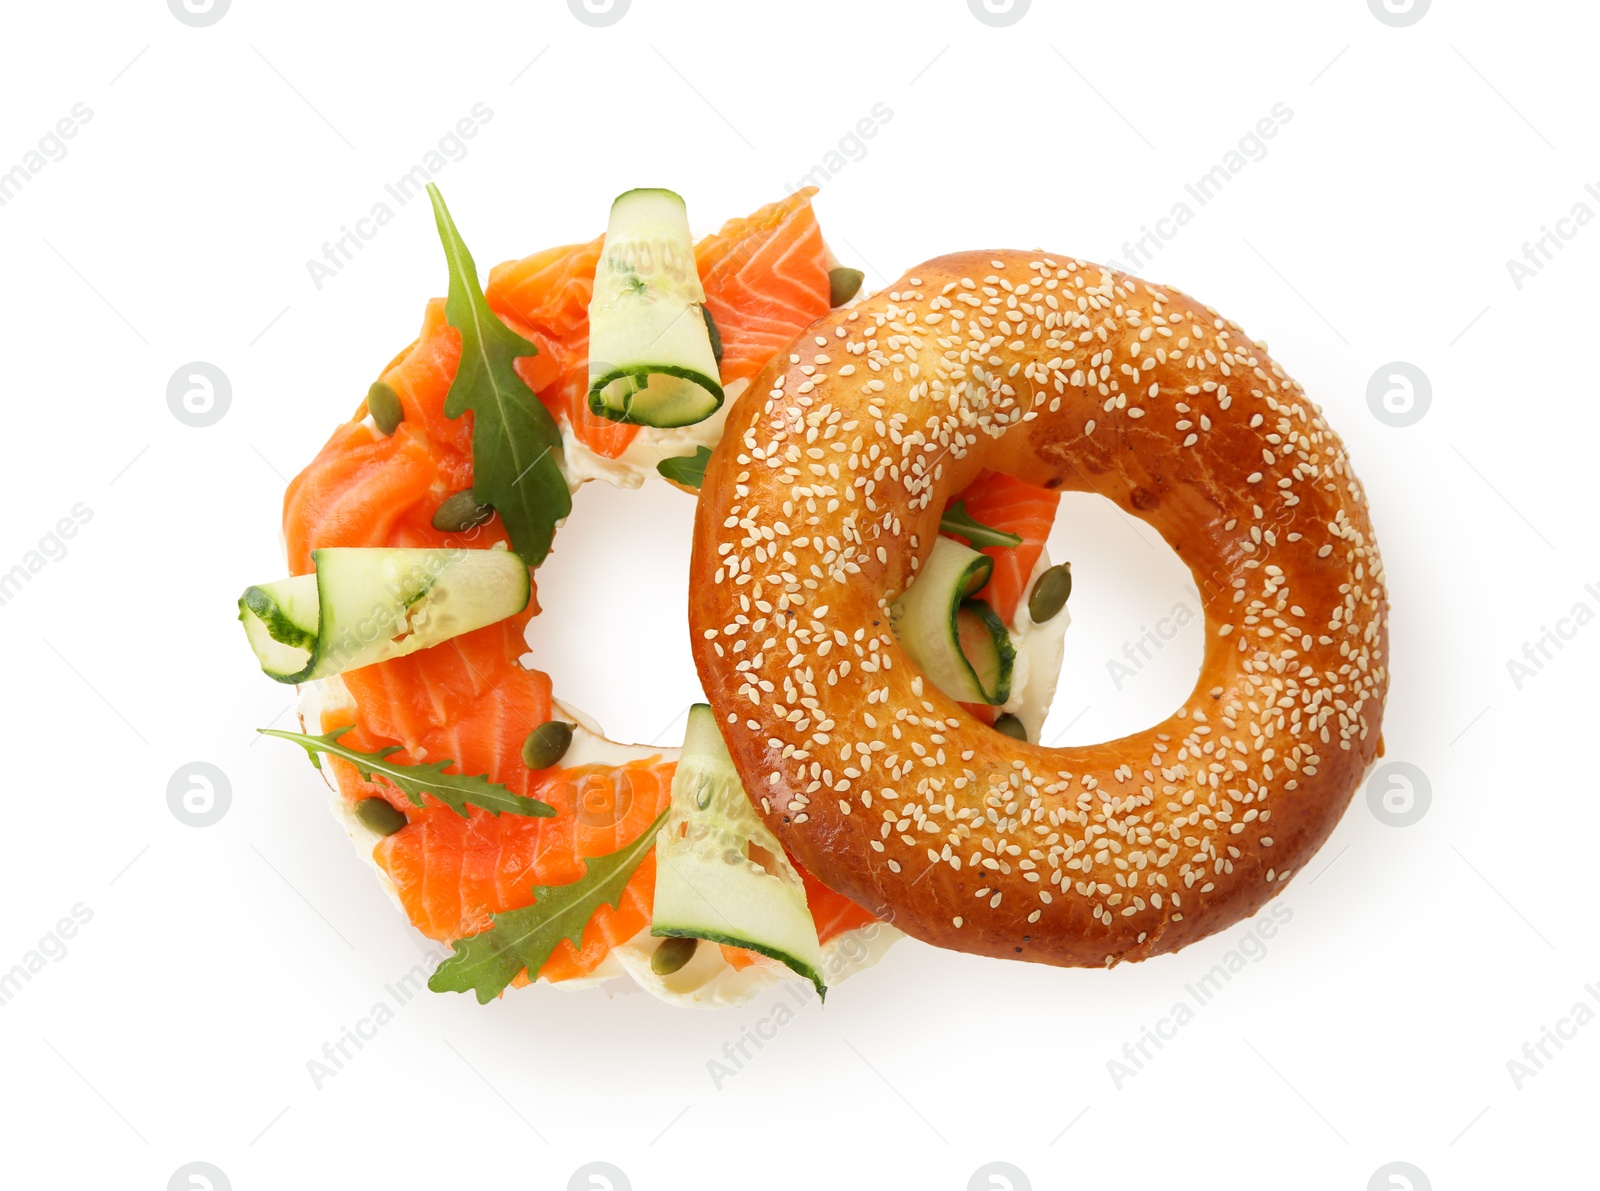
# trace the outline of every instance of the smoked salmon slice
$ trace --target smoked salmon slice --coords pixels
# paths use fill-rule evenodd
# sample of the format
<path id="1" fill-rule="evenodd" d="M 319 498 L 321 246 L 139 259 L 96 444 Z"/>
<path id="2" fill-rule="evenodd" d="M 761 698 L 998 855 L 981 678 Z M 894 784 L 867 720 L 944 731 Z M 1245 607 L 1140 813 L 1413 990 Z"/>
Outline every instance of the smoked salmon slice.
<path id="1" fill-rule="evenodd" d="M 724 353 L 720 368 L 723 385 L 754 376 L 769 360 L 830 309 L 826 247 L 810 201 L 817 189 L 809 186 L 748 216 L 728 221 L 720 231 L 696 245 L 696 261 L 706 295 L 706 303 L 721 333 Z"/>
<path id="2" fill-rule="evenodd" d="M 536 332 L 538 343 L 550 346 L 552 382 L 542 386 L 530 383 L 555 418 L 568 424 L 576 438 L 602 457 L 614 458 L 622 453 L 637 434 L 639 427 L 612 422 L 594 415 L 588 407 L 588 309 L 604 237 L 582 244 L 547 250 L 513 262 L 502 263 L 491 270 L 486 297 L 492 309 L 513 324 L 519 321 Z"/>
<path id="3" fill-rule="evenodd" d="M 490 775 L 511 777 L 509 788 L 549 803 L 557 812 L 556 818 L 536 819 L 507 814 L 496 817 L 474 810 L 469 820 L 440 805 L 416 809 L 386 785 L 363 782 L 345 762 L 335 760 L 341 790 L 350 798 L 387 797 L 401 805 L 411 819 L 407 827 L 377 843 L 373 857 L 390 877 L 412 922 L 428 937 L 447 942 L 476 934 L 490 926 L 490 915 L 529 905 L 535 884 L 562 885 L 581 878 L 584 858 L 616 850 L 642 833 L 669 802 L 673 765 L 648 760 L 615 767 L 594 766 L 537 774 L 525 769 L 517 753 L 521 738 L 504 749 Z M 653 852 L 631 876 L 617 909 L 602 905 L 588 922 L 578 948 L 563 939 L 538 974 L 554 982 L 590 974 L 616 946 L 638 934 L 650 921 L 654 876 Z M 617 817 L 578 813 L 579 805 L 596 806 L 596 785 L 611 792 Z M 363 738 L 355 747 L 370 748 L 383 740 Z M 466 738 L 461 749 L 431 755 L 458 755 L 472 746 Z M 356 741 L 354 730 L 342 739 Z"/>

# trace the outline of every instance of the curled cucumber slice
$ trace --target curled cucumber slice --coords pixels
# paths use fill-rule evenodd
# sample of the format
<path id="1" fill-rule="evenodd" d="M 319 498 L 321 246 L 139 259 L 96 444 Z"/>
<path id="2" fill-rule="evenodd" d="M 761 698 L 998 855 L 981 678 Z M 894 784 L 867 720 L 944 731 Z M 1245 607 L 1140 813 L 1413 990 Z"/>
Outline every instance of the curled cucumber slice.
<path id="1" fill-rule="evenodd" d="M 592 412 L 613 421 L 665 428 L 695 424 L 717 411 L 724 399 L 711 323 L 704 310 L 705 295 L 698 274 L 685 206 L 680 196 L 664 189 L 635 189 L 617 197 L 612 207 L 604 248 L 597 269 L 590 309 L 589 405 Z"/>
<path id="2" fill-rule="evenodd" d="M 984 600 L 963 600 L 956 610 L 956 637 L 960 655 L 976 679 L 984 698 L 968 702 L 983 702 L 998 706 L 1009 701 L 1015 651 L 1008 630 L 996 612 Z"/>
<path id="3" fill-rule="evenodd" d="M 281 682 L 298 684 L 415 652 L 513 615 L 526 607 L 530 594 L 529 568 L 510 550 L 331 548 L 312 551 L 315 573 L 248 588 L 239 601 L 239 618 L 265 673 Z"/>
<path id="4" fill-rule="evenodd" d="M 1002 705 L 1009 699 L 1016 651 L 1006 627 L 987 602 L 969 598 L 986 584 L 994 563 L 988 556 L 940 536 L 919 574 L 891 609 L 892 622 L 901 645 L 938 688 L 960 702 Z"/>

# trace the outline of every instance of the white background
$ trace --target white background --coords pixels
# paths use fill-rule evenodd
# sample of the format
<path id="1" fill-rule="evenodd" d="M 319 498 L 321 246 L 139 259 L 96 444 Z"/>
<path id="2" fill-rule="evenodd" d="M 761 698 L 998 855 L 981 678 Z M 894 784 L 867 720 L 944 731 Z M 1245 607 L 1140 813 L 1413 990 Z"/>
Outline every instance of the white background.
<path id="1" fill-rule="evenodd" d="M 1007 29 L 982 25 L 960 0 L 771 5 L 641 0 L 611 28 L 585 26 L 560 2 L 324 4 L 240 0 L 212 27 L 187 28 L 160 1 L 7 5 L 0 45 L 0 169 L 9 169 L 80 101 L 94 116 L 0 213 L 7 433 L 2 571 L 81 501 L 93 518 L 0 612 L 8 677 L 0 971 L 19 961 L 79 902 L 94 917 L 0 1012 L 0 1152 L 6 1186 L 162 1188 L 185 1162 L 213 1162 L 234 1187 L 563 1186 L 586 1161 L 612 1162 L 634 1187 L 964 1186 L 983 1162 L 1012 1162 L 1033 1186 L 1364 1187 L 1385 1162 L 1412 1162 L 1434 1188 L 1571 1185 L 1592 1178 L 1600 1024 L 1586 1025 L 1518 1089 L 1506 1064 L 1600 985 L 1592 896 L 1597 808 L 1592 719 L 1599 628 L 1586 626 L 1519 689 L 1506 663 L 1581 601 L 1600 613 L 1600 559 L 1593 522 L 1597 220 L 1518 290 L 1505 263 L 1582 200 L 1600 215 L 1592 5 L 1445 1 L 1407 29 L 1382 24 L 1363 3 L 1046 3 Z M 494 116 L 438 180 L 480 265 L 597 234 L 612 195 L 636 184 L 675 187 L 703 228 L 780 196 L 880 101 L 893 115 L 816 200 L 830 244 L 878 287 L 929 255 L 996 245 L 1115 259 L 1280 101 L 1294 118 L 1142 271 L 1200 296 L 1264 339 L 1328 412 L 1368 489 L 1394 601 L 1387 756 L 1421 767 L 1433 798 L 1415 826 L 1385 825 L 1359 792 L 1334 837 L 1279 899 L 1293 914 L 1266 949 L 1119 1090 L 1106 1065 L 1246 935 L 1248 923 L 1172 957 L 1107 973 L 1012 965 L 900 943 L 880 965 L 803 1012 L 718 1089 L 706 1068 L 783 994 L 722 1014 L 676 1011 L 641 996 L 528 989 L 486 1009 L 459 995 L 417 999 L 318 1091 L 305 1065 L 417 961 L 422 946 L 345 843 L 303 755 L 252 730 L 287 718 L 288 694 L 257 673 L 232 614 L 241 587 L 281 575 L 281 491 L 414 329 L 445 274 L 431 218 L 412 202 L 319 291 L 305 266 L 481 100 Z M 691 500 L 660 485 L 623 495 L 589 486 L 539 580 L 547 612 L 533 645 L 563 694 L 623 738 L 673 740 L 696 689 L 681 617 Z M 1118 688 L 1106 663 L 1187 595 L 1177 559 L 1095 499 L 1068 499 L 1051 548 L 1076 571 L 1066 676 L 1045 739 L 1102 740 L 1174 707 L 1199 664 L 1193 628 Z M 168 412 L 167 379 L 193 359 L 221 367 L 233 387 L 227 416 L 198 430 Z M 221 766 L 233 792 L 225 818 L 196 830 L 167 810 L 168 777 L 195 759 Z M 1388 426 L 1368 408 L 1368 378 L 1396 359 L 1424 371 L 1433 404 L 1413 426 Z"/>

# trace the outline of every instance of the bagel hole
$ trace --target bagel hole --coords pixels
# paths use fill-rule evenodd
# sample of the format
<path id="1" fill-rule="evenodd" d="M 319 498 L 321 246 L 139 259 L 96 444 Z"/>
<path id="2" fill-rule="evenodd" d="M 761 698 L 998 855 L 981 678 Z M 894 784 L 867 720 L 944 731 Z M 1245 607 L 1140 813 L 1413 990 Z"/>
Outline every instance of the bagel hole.
<path id="1" fill-rule="evenodd" d="M 550 675 L 556 700 L 598 722 L 609 738 L 621 742 L 679 746 L 689 705 L 704 700 L 691 653 L 686 621 L 689 566 L 695 499 L 652 476 L 640 490 L 620 490 L 600 480 L 582 485 L 574 495 L 572 512 L 556 534 L 550 556 L 533 574 L 540 613 L 529 621 L 525 664 Z"/>
<path id="2" fill-rule="evenodd" d="M 1107 498 L 1092 493 L 1066 492 L 1046 546 L 1051 563 L 1071 562 L 1073 579 L 1061 677 L 1040 737 L 1043 743 L 1056 746 L 1087 745 L 1114 740 L 1162 722 L 1184 703 L 1198 682 L 1204 654 L 1204 618 L 1199 594 L 1188 566 L 1152 527 L 1126 513 Z"/>

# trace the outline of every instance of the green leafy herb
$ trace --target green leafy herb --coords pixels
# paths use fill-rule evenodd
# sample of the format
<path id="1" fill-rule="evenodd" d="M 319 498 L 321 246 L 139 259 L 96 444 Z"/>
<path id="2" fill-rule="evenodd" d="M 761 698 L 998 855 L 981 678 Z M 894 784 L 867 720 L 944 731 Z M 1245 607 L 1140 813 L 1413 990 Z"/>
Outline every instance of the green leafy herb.
<path id="1" fill-rule="evenodd" d="M 660 461 L 657 465 L 658 472 L 667 480 L 699 490 L 702 486 L 705 470 L 711 455 L 710 447 L 700 446 L 693 455 L 672 457 Z"/>
<path id="2" fill-rule="evenodd" d="M 652 848 L 669 811 L 665 811 L 631 843 L 615 852 L 587 859 L 585 874 L 575 882 L 559 886 L 534 886 L 532 906 L 493 915 L 490 927 L 476 936 L 454 942 L 452 956 L 439 966 L 428 982 L 434 992 L 475 992 L 480 1005 L 497 997 L 524 968 L 534 978 L 563 938 L 578 946 L 583 930 L 602 903 L 618 908 L 625 886 L 645 854 Z"/>
<path id="3" fill-rule="evenodd" d="M 964 501 L 958 501 L 947 508 L 940 524 L 940 531 L 964 537 L 974 548 L 993 547 L 1014 547 L 1020 545 L 1024 539 L 1019 535 L 994 529 L 977 521 L 968 514 Z"/>
<path id="4" fill-rule="evenodd" d="M 514 369 L 515 358 L 536 355 L 538 348 L 509 329 L 490 309 L 481 289 L 475 264 L 450 216 L 436 185 L 427 185 L 450 272 L 445 318 L 461 335 L 461 357 L 444 406 L 446 417 L 457 418 L 470 409 L 475 415 L 473 435 L 474 494 L 500 514 L 511 540 L 511 547 L 531 566 L 538 566 L 548 553 L 556 524 L 571 511 L 570 493 L 553 452 L 561 446 L 560 432 L 550 414 Z"/>
<path id="5" fill-rule="evenodd" d="M 417 806 L 424 806 L 423 795 L 430 794 L 462 816 L 467 817 L 468 803 L 494 814 L 506 812 L 533 817 L 550 817 L 556 815 L 555 809 L 542 801 L 515 794 L 504 786 L 481 776 L 442 772 L 455 761 L 448 759 L 425 765 L 396 764 L 386 761 L 390 755 L 401 750 L 401 745 L 390 746 L 373 753 L 365 753 L 338 743 L 339 737 L 351 730 L 352 724 L 319 736 L 274 729 L 258 729 L 262 734 L 284 738 L 305 748 L 315 767 L 322 768 L 318 753 L 326 753 L 350 761 L 364 779 L 383 778 L 398 788 Z"/>

